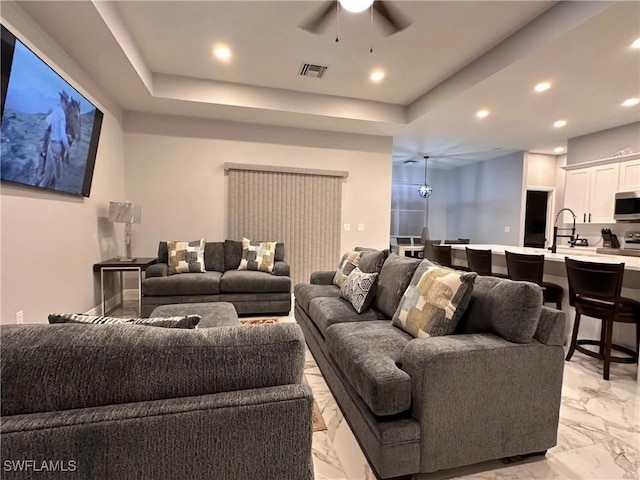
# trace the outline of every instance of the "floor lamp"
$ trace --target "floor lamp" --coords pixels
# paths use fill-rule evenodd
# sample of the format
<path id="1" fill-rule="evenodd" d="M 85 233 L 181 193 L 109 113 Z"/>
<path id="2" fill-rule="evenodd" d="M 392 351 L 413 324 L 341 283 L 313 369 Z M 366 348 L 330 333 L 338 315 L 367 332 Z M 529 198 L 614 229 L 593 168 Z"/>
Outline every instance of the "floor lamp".
<path id="1" fill-rule="evenodd" d="M 128 202 L 109 202 L 109 221 L 113 223 L 125 223 L 125 257 L 117 257 L 121 261 L 136 261 L 132 256 L 131 249 L 131 225 L 134 223 L 141 223 L 141 206 Z"/>

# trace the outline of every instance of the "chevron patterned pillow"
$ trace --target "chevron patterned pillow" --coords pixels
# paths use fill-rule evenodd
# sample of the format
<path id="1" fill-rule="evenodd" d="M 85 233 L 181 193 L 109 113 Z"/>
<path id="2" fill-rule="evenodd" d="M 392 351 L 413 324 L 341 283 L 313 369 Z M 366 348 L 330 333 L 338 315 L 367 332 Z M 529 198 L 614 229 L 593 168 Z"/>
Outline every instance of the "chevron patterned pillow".
<path id="1" fill-rule="evenodd" d="M 349 301 L 357 312 L 361 313 L 367 309 L 371 304 L 375 295 L 375 290 L 378 273 L 364 273 L 356 266 L 347 277 L 340 289 L 340 293 L 341 297 Z"/>
<path id="2" fill-rule="evenodd" d="M 49 324 L 75 323 L 73 324 L 97 324 L 116 325 L 133 324 L 169 328 L 192 329 L 196 327 L 202 317 L 198 315 L 177 316 L 171 317 L 143 318 L 133 318 L 129 319 L 125 318 L 110 317 L 81 314 L 57 313 L 53 313 L 48 315 Z"/>

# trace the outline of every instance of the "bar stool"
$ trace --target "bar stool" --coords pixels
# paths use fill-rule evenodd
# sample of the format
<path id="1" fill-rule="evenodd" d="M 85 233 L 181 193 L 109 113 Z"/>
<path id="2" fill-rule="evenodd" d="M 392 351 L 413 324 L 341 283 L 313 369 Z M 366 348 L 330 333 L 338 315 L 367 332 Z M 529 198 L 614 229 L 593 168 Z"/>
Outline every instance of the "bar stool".
<path id="1" fill-rule="evenodd" d="M 565 262 L 569 287 L 569 294 L 570 304 L 575 307 L 576 314 L 571 343 L 566 359 L 570 360 L 575 350 L 587 355 L 604 361 L 603 378 L 609 381 L 610 363 L 637 363 L 640 344 L 640 302 L 632 299 L 621 297 L 621 293 L 624 271 L 624 264 L 611 264 L 579 261 L 565 257 Z M 614 344 L 612 340 L 613 322 L 636 323 L 636 351 Z M 602 321 L 600 340 L 577 340 L 581 315 L 597 318 Z M 581 345 L 594 345 L 599 347 L 598 353 L 587 349 Z M 611 350 L 616 350 L 629 356 L 627 357 L 611 356 Z"/>
<path id="2" fill-rule="evenodd" d="M 486 250 L 472 249 L 465 247 L 468 267 L 469 271 L 476 272 L 480 275 L 485 276 L 493 276 L 503 278 L 507 278 L 505 274 L 492 273 L 492 252 L 490 249 Z"/>
<path id="3" fill-rule="evenodd" d="M 452 257 L 452 249 L 450 245 L 443 245 L 433 244 L 432 246 L 433 256 L 432 260 L 442 266 L 446 267 L 453 268 Z"/>
<path id="4" fill-rule="evenodd" d="M 526 281 L 538 284 L 543 288 L 543 303 L 550 302 L 554 302 L 558 310 L 562 310 L 562 302 L 564 294 L 564 289 L 558 284 L 543 281 L 544 267 L 544 255 L 535 255 L 521 254 L 505 251 L 505 255 L 508 274 L 508 278 L 517 281 Z"/>

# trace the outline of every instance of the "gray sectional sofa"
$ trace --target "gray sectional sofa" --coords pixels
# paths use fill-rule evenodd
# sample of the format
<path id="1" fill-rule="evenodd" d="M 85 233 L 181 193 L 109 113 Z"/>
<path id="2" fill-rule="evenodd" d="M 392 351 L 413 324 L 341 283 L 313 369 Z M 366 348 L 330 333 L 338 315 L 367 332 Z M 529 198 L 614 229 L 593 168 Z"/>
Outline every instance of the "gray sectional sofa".
<path id="1" fill-rule="evenodd" d="M 390 320 L 420 260 L 392 255 L 385 259 L 387 252 L 368 251 L 359 262 L 361 270 L 372 272 L 380 265 L 376 297 L 368 310 L 358 314 L 332 283 L 334 272 L 314 272 L 308 284 L 295 285 L 295 317 L 302 328 L 308 345 L 338 403 L 376 474 L 383 479 L 436 471 L 511 456 L 543 453 L 556 444 L 563 371 L 564 312 L 542 307 L 542 290 L 535 284 L 491 277 L 477 277 L 470 302 L 453 335 L 417 339 L 392 325 Z"/>
<path id="2" fill-rule="evenodd" d="M 290 323 L 247 327 L 237 326 L 185 330 L 131 325 L 4 325 L 0 328 L 1 356 L 1 427 L 2 479 L 30 480 L 64 479 L 103 480 L 176 479 L 313 480 L 311 449 L 313 397 L 310 388 L 302 383 L 305 352 L 304 337 L 298 325 Z"/>
<path id="3" fill-rule="evenodd" d="M 283 243 L 277 243 L 273 274 L 257 271 L 237 270 L 242 257 L 242 241 L 225 240 L 224 242 L 206 242 L 204 256 L 205 268 L 206 272 L 168 275 L 168 261 L 167 242 L 159 242 L 158 263 L 147 268 L 145 278 L 142 282 L 142 316 L 147 317 L 157 306 L 173 304 L 220 302 L 228 302 L 233 304 L 239 314 L 261 314 L 288 315 L 291 309 L 291 285 L 289 264 L 285 262 L 285 249 Z"/>

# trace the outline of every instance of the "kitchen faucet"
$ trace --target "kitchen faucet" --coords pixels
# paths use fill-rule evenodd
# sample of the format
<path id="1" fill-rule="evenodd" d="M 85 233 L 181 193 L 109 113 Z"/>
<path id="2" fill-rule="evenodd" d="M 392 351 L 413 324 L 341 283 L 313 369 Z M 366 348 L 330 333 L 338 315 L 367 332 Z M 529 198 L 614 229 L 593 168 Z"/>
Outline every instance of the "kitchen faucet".
<path id="1" fill-rule="evenodd" d="M 552 253 L 556 253 L 557 249 L 557 238 L 570 238 L 570 242 L 572 247 L 574 246 L 573 241 L 574 241 L 576 216 L 574 212 L 569 208 L 561 208 L 557 213 L 555 220 L 553 234 L 553 242 L 551 247 L 549 247 Z M 571 213 L 573 217 L 573 223 L 571 229 L 571 235 L 558 235 L 558 230 L 570 230 L 566 228 L 560 229 L 558 227 L 558 220 L 560 215 L 563 211 L 567 211 Z"/>

